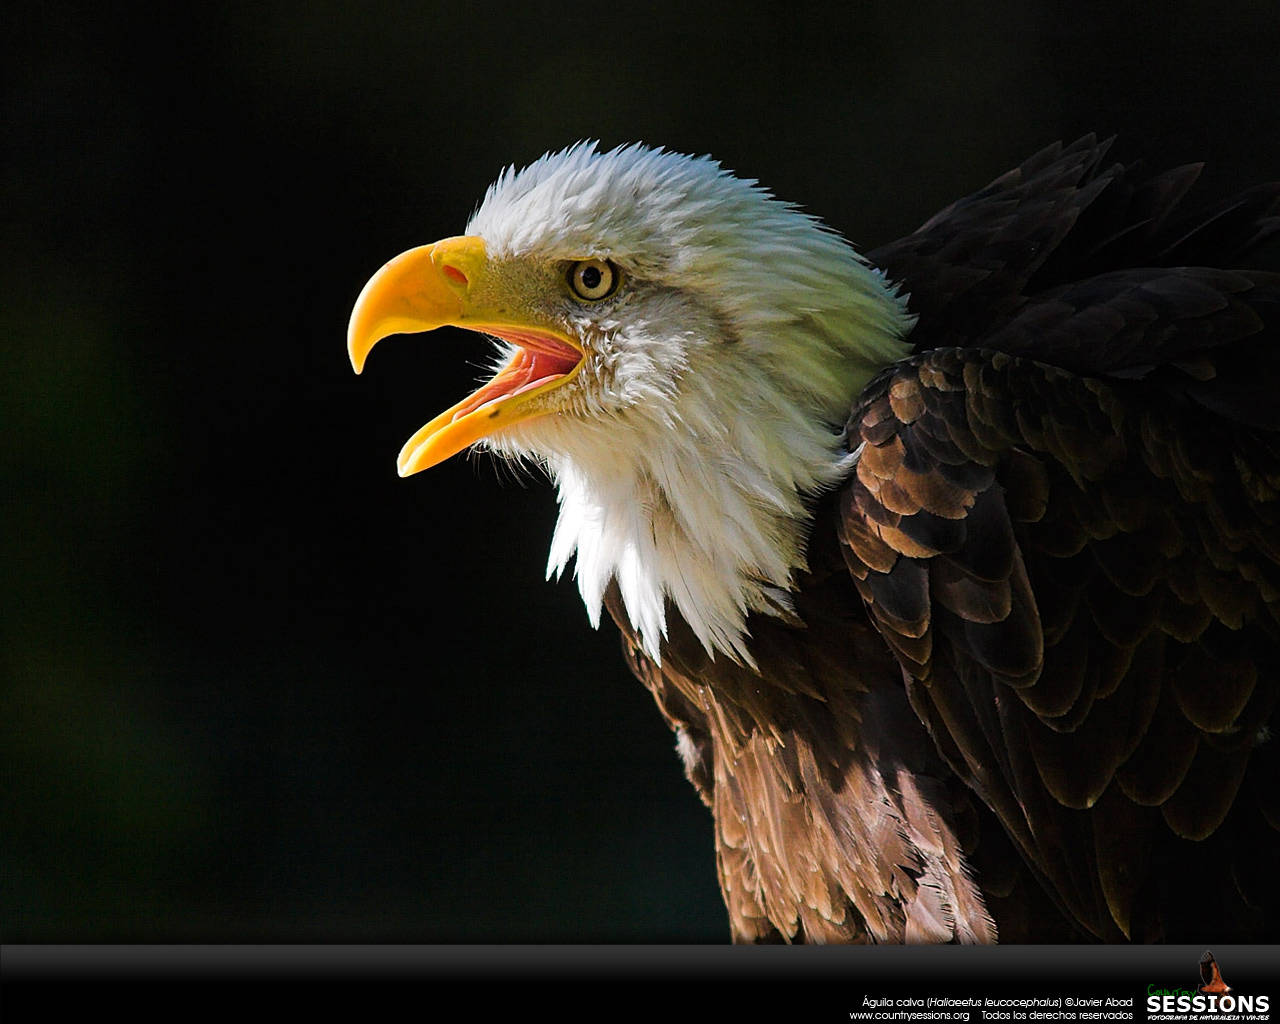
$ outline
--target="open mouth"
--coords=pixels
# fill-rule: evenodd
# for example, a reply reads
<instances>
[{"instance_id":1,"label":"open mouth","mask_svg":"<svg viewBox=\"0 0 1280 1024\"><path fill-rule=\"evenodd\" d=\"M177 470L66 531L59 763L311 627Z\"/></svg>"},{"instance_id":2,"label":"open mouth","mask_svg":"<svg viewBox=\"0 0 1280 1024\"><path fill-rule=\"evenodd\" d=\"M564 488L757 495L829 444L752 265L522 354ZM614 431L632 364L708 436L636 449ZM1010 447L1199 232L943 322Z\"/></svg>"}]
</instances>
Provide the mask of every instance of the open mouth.
<instances>
[{"instance_id":1,"label":"open mouth","mask_svg":"<svg viewBox=\"0 0 1280 1024\"><path fill-rule=\"evenodd\" d=\"M488 328L485 332L517 346L518 350L511 360L489 381L451 410L451 422L492 407L504 400L533 392L555 382L563 381L573 374L581 362L582 353L558 338L510 328Z\"/></svg>"},{"instance_id":2,"label":"open mouth","mask_svg":"<svg viewBox=\"0 0 1280 1024\"><path fill-rule=\"evenodd\" d=\"M494 377L460 402L439 415L413 435L402 449L398 461L399 475L407 476L435 465L496 431L550 411L536 399L572 379L582 364L584 353L565 336L508 325L460 324L516 345L516 352Z\"/></svg>"},{"instance_id":3,"label":"open mouth","mask_svg":"<svg viewBox=\"0 0 1280 1024\"><path fill-rule=\"evenodd\" d=\"M433 466L499 430L554 411L554 405L542 396L572 380L582 365L586 353L575 337L556 326L528 322L509 310L523 308L515 298L493 301L478 284L490 270L484 240L476 236L459 236L409 250L389 261L367 282L356 301L348 324L347 349L354 371L360 373L371 349L381 339L392 335L425 333L449 325L487 334L514 346L507 361L488 382L417 431L404 446L397 463L403 477Z\"/></svg>"}]
</instances>

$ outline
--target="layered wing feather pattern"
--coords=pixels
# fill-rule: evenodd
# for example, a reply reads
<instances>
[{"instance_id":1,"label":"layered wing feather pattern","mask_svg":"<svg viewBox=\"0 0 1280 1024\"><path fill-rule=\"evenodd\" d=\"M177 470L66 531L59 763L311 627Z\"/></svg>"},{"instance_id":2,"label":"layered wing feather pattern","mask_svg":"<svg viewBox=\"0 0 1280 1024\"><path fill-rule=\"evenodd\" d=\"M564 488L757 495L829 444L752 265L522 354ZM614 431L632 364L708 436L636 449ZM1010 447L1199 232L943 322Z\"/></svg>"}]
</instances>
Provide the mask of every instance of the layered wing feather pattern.
<instances>
[{"instance_id":1,"label":"layered wing feather pattern","mask_svg":"<svg viewBox=\"0 0 1280 1024\"><path fill-rule=\"evenodd\" d=\"M1232 906L1240 938L1255 934L1275 905L1262 876L1276 848L1276 760L1269 726L1277 699L1280 578L1280 424L1273 390L1280 379L1280 275L1221 268L1273 233L1276 188L1257 190L1190 227L1165 228L1196 169L1183 169L1134 187L1131 172L1097 170L1102 150L1090 142L1039 157L873 258L920 284L918 355L889 369L861 395L847 429L859 467L840 497L841 540L858 592L903 669L913 705L949 763L995 813L1067 918L1093 938L1157 939L1188 935L1204 905ZM973 261L987 271L955 294L951 265ZM1194 252L1220 261L1215 268L1158 265ZM1141 241L1157 265L1116 270ZM1064 283L1069 257L1095 275ZM1004 210L1002 222L981 212L994 205ZM1010 246L1001 231L1033 241Z\"/></svg>"}]
</instances>

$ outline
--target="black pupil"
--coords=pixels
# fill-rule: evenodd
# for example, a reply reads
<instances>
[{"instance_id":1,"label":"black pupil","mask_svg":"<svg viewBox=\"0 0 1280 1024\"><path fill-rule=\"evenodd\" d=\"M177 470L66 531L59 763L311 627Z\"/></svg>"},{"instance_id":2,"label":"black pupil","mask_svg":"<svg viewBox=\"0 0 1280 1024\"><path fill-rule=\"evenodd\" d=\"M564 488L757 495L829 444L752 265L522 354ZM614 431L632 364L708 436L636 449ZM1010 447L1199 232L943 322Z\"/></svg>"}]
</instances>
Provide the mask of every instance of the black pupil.
<instances>
[{"instance_id":1,"label":"black pupil","mask_svg":"<svg viewBox=\"0 0 1280 1024\"><path fill-rule=\"evenodd\" d=\"M587 291L594 291L601 283L603 276L599 267L592 265L582 268L580 275L580 279L583 286Z\"/></svg>"}]
</instances>

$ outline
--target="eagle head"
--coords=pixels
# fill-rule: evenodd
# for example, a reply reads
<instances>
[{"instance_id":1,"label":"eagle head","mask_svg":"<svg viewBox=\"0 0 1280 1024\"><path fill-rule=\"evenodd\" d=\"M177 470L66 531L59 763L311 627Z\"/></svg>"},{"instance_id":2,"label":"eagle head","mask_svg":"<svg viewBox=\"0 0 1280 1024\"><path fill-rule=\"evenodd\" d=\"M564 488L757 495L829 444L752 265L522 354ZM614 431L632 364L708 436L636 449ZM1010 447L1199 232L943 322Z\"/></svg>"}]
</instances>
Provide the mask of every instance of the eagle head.
<instances>
[{"instance_id":1,"label":"eagle head","mask_svg":"<svg viewBox=\"0 0 1280 1024\"><path fill-rule=\"evenodd\" d=\"M640 146L603 151L583 143L503 174L489 189L462 235L410 250L387 263L364 287L351 314L347 348L357 373L381 338L453 325L494 338L498 357L488 380L411 436L398 457L400 475L417 473L473 445L544 467L558 487L561 507L547 572L559 574L576 554L579 586L595 623L607 585L616 580L630 618L651 656L665 633L668 601L675 605L708 650L747 661L745 618L749 611L786 612L793 573L803 566L809 499L848 471L841 429L856 391L880 368L904 354L909 322L902 297L841 238L813 218L711 161Z\"/></svg>"}]
</instances>

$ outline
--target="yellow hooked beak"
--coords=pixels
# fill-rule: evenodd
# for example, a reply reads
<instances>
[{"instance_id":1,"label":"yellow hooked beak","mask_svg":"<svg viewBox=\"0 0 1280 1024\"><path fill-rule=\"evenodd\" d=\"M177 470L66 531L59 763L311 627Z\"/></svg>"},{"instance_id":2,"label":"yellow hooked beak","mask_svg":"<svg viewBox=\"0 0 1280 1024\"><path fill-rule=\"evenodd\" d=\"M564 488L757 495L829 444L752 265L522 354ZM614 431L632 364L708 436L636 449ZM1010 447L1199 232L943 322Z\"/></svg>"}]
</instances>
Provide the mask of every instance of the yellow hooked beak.
<instances>
[{"instance_id":1,"label":"yellow hooked beak","mask_svg":"<svg viewBox=\"0 0 1280 1024\"><path fill-rule=\"evenodd\" d=\"M426 332L449 324L494 335L519 347L514 357L489 382L418 430L403 447L398 460L399 475L407 476L439 463L494 432L549 411L539 396L570 381L582 364L583 352L578 342L557 328L521 321L478 298L488 266L484 240L464 235L407 251L383 266L366 284L354 306L348 327L348 350L355 373L360 373L373 346L391 334Z\"/></svg>"}]
</instances>

